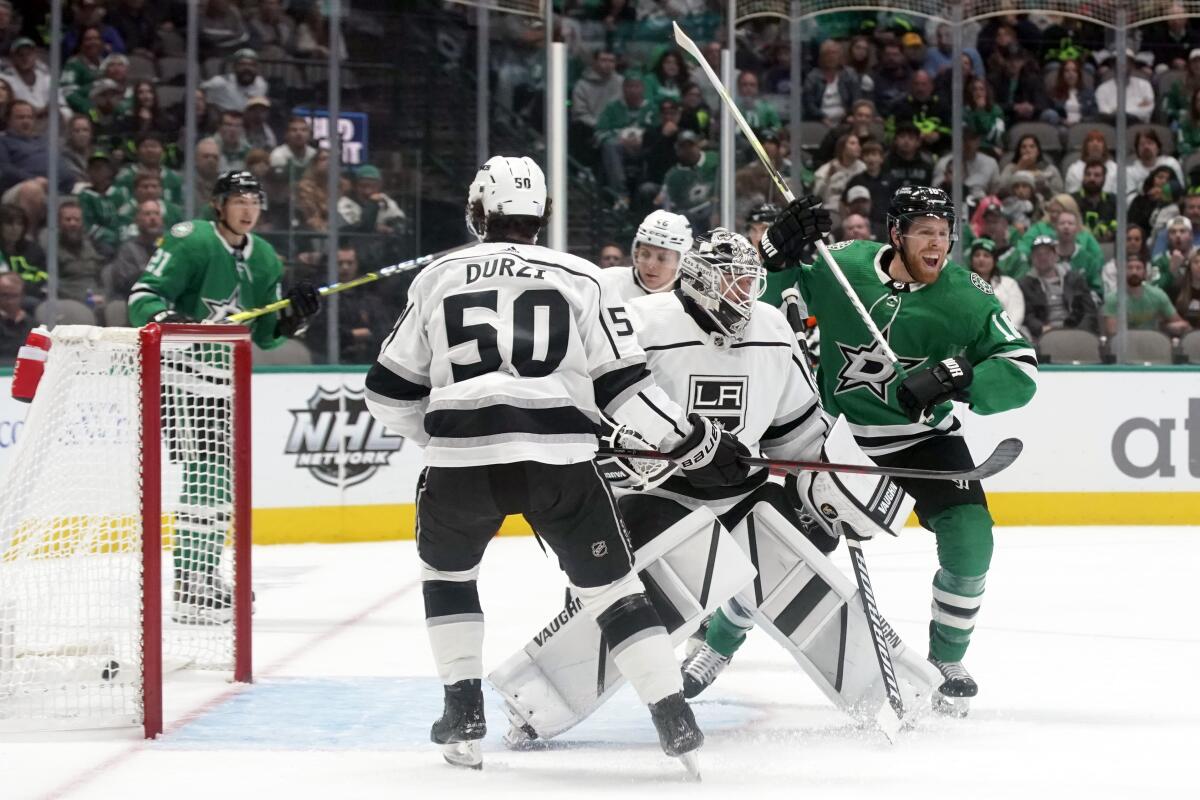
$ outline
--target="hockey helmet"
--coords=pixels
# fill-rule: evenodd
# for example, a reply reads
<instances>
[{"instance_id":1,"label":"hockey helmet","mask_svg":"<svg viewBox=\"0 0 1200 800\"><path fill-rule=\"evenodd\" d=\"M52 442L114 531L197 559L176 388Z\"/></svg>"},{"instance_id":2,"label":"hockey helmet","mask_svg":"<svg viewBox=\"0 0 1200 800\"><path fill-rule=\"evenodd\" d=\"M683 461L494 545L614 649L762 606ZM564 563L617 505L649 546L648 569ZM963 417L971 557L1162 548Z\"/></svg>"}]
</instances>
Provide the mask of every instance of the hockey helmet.
<instances>
[{"instance_id":1,"label":"hockey helmet","mask_svg":"<svg viewBox=\"0 0 1200 800\"><path fill-rule=\"evenodd\" d=\"M656 210L647 215L638 228L631 249L632 253L639 243L660 247L677 252L682 256L692 248L693 242L692 228L687 218L682 215L663 210Z\"/></svg>"},{"instance_id":2,"label":"hockey helmet","mask_svg":"<svg viewBox=\"0 0 1200 800\"><path fill-rule=\"evenodd\" d=\"M485 215L543 217L547 206L547 188L543 172L533 160L527 157L505 157L497 156L488 160L484 167L486 174L483 186L482 199Z\"/></svg>"},{"instance_id":3,"label":"hockey helmet","mask_svg":"<svg viewBox=\"0 0 1200 800\"><path fill-rule=\"evenodd\" d=\"M468 196L465 211L465 220L467 229L477 240L482 241L484 237L483 219L475 217L475 207L477 202L482 203L483 192L489 164L485 163L477 172L469 187Z\"/></svg>"},{"instance_id":4,"label":"hockey helmet","mask_svg":"<svg viewBox=\"0 0 1200 800\"><path fill-rule=\"evenodd\" d=\"M680 290L709 316L717 328L733 339L739 339L751 316L755 304L766 288L764 267L757 251L744 236L722 228L716 228L697 239L694 247L681 261Z\"/></svg>"},{"instance_id":5,"label":"hockey helmet","mask_svg":"<svg viewBox=\"0 0 1200 800\"><path fill-rule=\"evenodd\" d=\"M266 195L258 179L250 172L243 170L230 170L221 174L215 183L212 195L213 200L218 206L222 206L228 197L241 194L252 194L258 197L260 205L265 206L266 202Z\"/></svg>"},{"instance_id":6,"label":"hockey helmet","mask_svg":"<svg viewBox=\"0 0 1200 800\"><path fill-rule=\"evenodd\" d=\"M780 208L774 204L770 203L762 203L751 209L746 218L747 225L759 223L773 224L781 212Z\"/></svg>"},{"instance_id":7,"label":"hockey helmet","mask_svg":"<svg viewBox=\"0 0 1200 800\"><path fill-rule=\"evenodd\" d=\"M957 215L951 200L944 190L929 187L905 186L898 189L893 196L887 214L888 231L895 227L902 235L914 220L921 217L933 217L948 221L950 240L954 241Z\"/></svg>"}]
</instances>

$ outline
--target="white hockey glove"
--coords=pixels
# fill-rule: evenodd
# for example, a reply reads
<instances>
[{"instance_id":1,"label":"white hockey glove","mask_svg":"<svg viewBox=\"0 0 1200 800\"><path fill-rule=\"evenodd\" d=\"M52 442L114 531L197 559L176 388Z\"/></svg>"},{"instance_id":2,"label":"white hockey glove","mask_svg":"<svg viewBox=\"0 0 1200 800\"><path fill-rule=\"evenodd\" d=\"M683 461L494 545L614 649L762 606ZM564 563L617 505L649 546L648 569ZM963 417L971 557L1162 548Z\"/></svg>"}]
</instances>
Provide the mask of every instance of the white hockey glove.
<instances>
[{"instance_id":1,"label":"white hockey glove","mask_svg":"<svg viewBox=\"0 0 1200 800\"><path fill-rule=\"evenodd\" d=\"M596 460L596 464L605 480L615 487L635 491L644 491L658 486L678 470L678 466L675 462L663 460L639 459L599 455ZM633 428L603 418L599 439L602 447L647 450L655 450L654 446Z\"/></svg>"}]
</instances>

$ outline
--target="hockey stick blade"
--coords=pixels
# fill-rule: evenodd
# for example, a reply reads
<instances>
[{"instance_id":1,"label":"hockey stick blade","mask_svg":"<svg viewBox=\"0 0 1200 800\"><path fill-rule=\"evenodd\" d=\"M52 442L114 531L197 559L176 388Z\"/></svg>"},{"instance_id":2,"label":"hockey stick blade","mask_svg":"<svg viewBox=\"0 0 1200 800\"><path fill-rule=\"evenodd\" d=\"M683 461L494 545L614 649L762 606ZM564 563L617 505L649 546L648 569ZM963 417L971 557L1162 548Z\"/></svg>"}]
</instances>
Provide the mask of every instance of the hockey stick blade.
<instances>
[{"instance_id":1,"label":"hockey stick blade","mask_svg":"<svg viewBox=\"0 0 1200 800\"><path fill-rule=\"evenodd\" d=\"M887 702L876 716L876 722L889 741L894 743L904 717L904 706L890 651L884 637L880 616L873 592L860 542L854 538L852 528L839 521L838 526L846 541L867 622L871 641L876 654Z\"/></svg>"},{"instance_id":2,"label":"hockey stick blade","mask_svg":"<svg viewBox=\"0 0 1200 800\"><path fill-rule=\"evenodd\" d=\"M751 457L742 459L747 465L762 467L790 473L809 472L835 472L901 478L964 481L979 481L989 478L1002 471L1012 464L1022 451L1023 445L1019 439L1011 438L1001 442L987 459L978 466L969 470L930 470L914 468L877 466L816 461L794 461L778 460L760 457ZM655 451L621 448L598 448L597 456L658 460L671 460L669 455Z\"/></svg>"}]
</instances>

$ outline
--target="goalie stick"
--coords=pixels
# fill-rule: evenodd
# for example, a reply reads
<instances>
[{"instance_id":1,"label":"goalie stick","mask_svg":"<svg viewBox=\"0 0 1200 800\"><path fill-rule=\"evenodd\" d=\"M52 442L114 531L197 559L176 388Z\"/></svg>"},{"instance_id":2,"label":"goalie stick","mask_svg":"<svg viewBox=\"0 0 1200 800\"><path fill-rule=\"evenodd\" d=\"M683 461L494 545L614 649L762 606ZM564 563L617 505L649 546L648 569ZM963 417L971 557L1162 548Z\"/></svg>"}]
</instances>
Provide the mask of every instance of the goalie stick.
<instances>
[{"instance_id":1,"label":"goalie stick","mask_svg":"<svg viewBox=\"0 0 1200 800\"><path fill-rule=\"evenodd\" d=\"M817 461L797 461L779 460L762 457L745 457L741 459L748 465L765 467L782 472L797 473L806 471L817 472L835 472L903 478L963 481L979 481L992 477L1013 463L1022 450L1023 445L1019 439L1010 438L1002 441L982 463L970 470L930 470L915 468L874 466ZM602 448L598 448L597 455L639 459L671 460L669 456L657 451L622 448Z\"/></svg>"},{"instance_id":2,"label":"goalie stick","mask_svg":"<svg viewBox=\"0 0 1200 800\"><path fill-rule=\"evenodd\" d=\"M886 642L883 630L883 621L876 604L861 544L852 528L840 520L837 525L846 541L862 604L868 623L868 629L879 666L888 705L881 708L876 717L876 722L889 741L894 743L904 717L904 706L890 651Z\"/></svg>"},{"instance_id":3,"label":"goalie stick","mask_svg":"<svg viewBox=\"0 0 1200 800\"><path fill-rule=\"evenodd\" d=\"M319 288L318 293L323 297L403 273L423 268L429 264L462 248L457 247L426 255L380 268L379 271L367 273L349 281L333 283ZM238 324L283 309L290 305L290 300L282 299L265 306L231 315L223 321L227 323Z\"/></svg>"},{"instance_id":4,"label":"goalie stick","mask_svg":"<svg viewBox=\"0 0 1200 800\"><path fill-rule=\"evenodd\" d=\"M694 43L682 30L677 23L673 23L675 42L696 61L728 109L774 183L789 204L795 200L794 195L772 162L752 128L737 107L718 77ZM817 251L845 293L860 318L883 353L889 360L893 369L902 379L908 375L896 355L857 295L853 290L844 274L832 257L824 241L818 240L815 244Z\"/></svg>"}]
</instances>

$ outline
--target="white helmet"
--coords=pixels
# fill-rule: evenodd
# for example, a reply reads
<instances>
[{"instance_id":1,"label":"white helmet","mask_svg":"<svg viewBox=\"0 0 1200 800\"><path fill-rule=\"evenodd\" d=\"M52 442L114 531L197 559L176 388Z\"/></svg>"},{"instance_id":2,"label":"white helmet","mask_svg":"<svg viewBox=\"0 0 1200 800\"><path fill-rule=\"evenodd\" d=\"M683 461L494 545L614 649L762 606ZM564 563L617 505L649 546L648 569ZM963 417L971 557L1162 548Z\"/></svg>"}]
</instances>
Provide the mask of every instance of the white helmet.
<instances>
[{"instance_id":1,"label":"white helmet","mask_svg":"<svg viewBox=\"0 0 1200 800\"><path fill-rule=\"evenodd\" d=\"M648 215L639 226L631 248L631 254L639 242L675 251L681 255L685 254L692 248L693 242L692 228L686 217L663 210L655 210Z\"/></svg>"},{"instance_id":2,"label":"white helmet","mask_svg":"<svg viewBox=\"0 0 1200 800\"><path fill-rule=\"evenodd\" d=\"M484 183L482 198L485 215L542 217L545 212L547 203L547 189L543 172L533 160L527 157L503 157L497 156L488 160L483 169L486 173Z\"/></svg>"},{"instance_id":3,"label":"white helmet","mask_svg":"<svg viewBox=\"0 0 1200 800\"><path fill-rule=\"evenodd\" d=\"M483 192L489 164L484 164L477 172L475 177L470 185L465 212L465 218L467 229L477 240L482 241L485 236L481 226L477 226L474 214L474 208L477 201L482 202Z\"/></svg>"},{"instance_id":4,"label":"white helmet","mask_svg":"<svg viewBox=\"0 0 1200 800\"><path fill-rule=\"evenodd\" d=\"M708 315L719 330L735 340L739 339L752 314L755 304L766 288L766 274L759 254L744 236L721 228L716 228L697 239L694 249L682 257L680 287L683 293Z\"/></svg>"}]
</instances>

